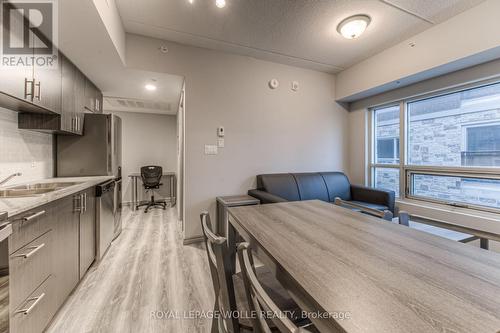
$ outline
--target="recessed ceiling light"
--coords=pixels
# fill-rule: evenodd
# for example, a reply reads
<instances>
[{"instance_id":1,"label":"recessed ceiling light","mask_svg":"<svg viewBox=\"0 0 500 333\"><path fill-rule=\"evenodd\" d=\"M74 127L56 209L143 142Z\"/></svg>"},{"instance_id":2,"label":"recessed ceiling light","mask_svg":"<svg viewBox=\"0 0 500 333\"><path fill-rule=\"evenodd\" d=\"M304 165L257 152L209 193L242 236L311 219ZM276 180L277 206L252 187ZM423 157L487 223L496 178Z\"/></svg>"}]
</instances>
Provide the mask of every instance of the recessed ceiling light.
<instances>
[{"instance_id":1,"label":"recessed ceiling light","mask_svg":"<svg viewBox=\"0 0 500 333\"><path fill-rule=\"evenodd\" d=\"M188 0L189 3L192 4L194 3L194 0Z\"/></svg>"},{"instance_id":2,"label":"recessed ceiling light","mask_svg":"<svg viewBox=\"0 0 500 333\"><path fill-rule=\"evenodd\" d=\"M216 2L215 3L218 8L224 8L226 5L226 1L224 0L216 0Z\"/></svg>"},{"instance_id":3,"label":"recessed ceiling light","mask_svg":"<svg viewBox=\"0 0 500 333\"><path fill-rule=\"evenodd\" d=\"M145 87L146 90L150 91L154 91L158 88L153 84L146 84Z\"/></svg>"},{"instance_id":4,"label":"recessed ceiling light","mask_svg":"<svg viewBox=\"0 0 500 333\"><path fill-rule=\"evenodd\" d=\"M371 22L371 18L366 15L355 15L345 19L337 26L337 30L341 35L347 39L354 39L359 37L366 29Z\"/></svg>"}]
</instances>

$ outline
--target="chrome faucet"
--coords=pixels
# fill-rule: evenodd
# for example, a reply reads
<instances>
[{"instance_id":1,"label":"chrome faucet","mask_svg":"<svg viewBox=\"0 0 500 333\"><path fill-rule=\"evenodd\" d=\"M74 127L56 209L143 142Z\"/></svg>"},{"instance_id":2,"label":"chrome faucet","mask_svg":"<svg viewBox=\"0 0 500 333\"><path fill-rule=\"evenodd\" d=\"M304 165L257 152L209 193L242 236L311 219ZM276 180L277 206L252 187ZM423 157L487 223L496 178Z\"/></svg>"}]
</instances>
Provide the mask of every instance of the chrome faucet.
<instances>
[{"instance_id":1,"label":"chrome faucet","mask_svg":"<svg viewBox=\"0 0 500 333\"><path fill-rule=\"evenodd\" d=\"M4 185L6 183L13 178L17 176L22 176L22 173L18 172L19 173L15 173L10 175L1 181L0 182L0 186Z\"/></svg>"}]
</instances>

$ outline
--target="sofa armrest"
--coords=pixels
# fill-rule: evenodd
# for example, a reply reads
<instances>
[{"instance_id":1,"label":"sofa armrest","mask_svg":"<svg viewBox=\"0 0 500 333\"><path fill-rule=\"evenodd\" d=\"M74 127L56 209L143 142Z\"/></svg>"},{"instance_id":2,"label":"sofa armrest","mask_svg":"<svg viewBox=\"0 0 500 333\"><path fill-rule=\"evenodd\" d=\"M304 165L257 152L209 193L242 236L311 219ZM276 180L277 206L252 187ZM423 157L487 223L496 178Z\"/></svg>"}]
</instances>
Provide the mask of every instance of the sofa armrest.
<instances>
[{"instance_id":1,"label":"sofa armrest","mask_svg":"<svg viewBox=\"0 0 500 333\"><path fill-rule=\"evenodd\" d=\"M382 205L387 206L390 211L394 214L395 200L395 192L377 189L372 188L363 186L355 185L351 185L351 196L352 200Z\"/></svg>"},{"instance_id":2,"label":"sofa armrest","mask_svg":"<svg viewBox=\"0 0 500 333\"><path fill-rule=\"evenodd\" d=\"M283 202L287 202L287 200L275 195L271 194L271 193L260 190L254 189L255 190L250 190L248 191L248 195L249 195L260 200L261 204L274 203Z\"/></svg>"}]
</instances>

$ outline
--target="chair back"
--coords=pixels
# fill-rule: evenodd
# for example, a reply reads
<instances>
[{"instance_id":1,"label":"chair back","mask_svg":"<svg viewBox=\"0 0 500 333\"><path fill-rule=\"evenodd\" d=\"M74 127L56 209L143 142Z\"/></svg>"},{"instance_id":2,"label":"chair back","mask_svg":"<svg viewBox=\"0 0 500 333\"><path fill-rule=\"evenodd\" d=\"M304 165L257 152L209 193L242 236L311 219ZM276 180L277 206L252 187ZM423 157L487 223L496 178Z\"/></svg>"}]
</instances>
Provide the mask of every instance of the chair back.
<instances>
[{"instance_id":1,"label":"chair back","mask_svg":"<svg viewBox=\"0 0 500 333\"><path fill-rule=\"evenodd\" d=\"M280 332L285 333L302 333L311 332L305 329L297 327L274 302L265 291L256 276L251 252L249 247L249 243L240 243L238 247L238 253L239 261L243 278L250 311L256 315L253 319L253 331L257 332L272 333L271 328L264 314L269 313L274 314L269 319Z\"/></svg>"},{"instance_id":2,"label":"chair back","mask_svg":"<svg viewBox=\"0 0 500 333\"><path fill-rule=\"evenodd\" d=\"M359 210L362 213L381 218L387 221L392 221L393 215L391 211L387 210L382 211L361 205L351 202L343 200L342 199L337 197L334 202L335 204L336 205L347 208Z\"/></svg>"},{"instance_id":3,"label":"chair back","mask_svg":"<svg viewBox=\"0 0 500 333\"><path fill-rule=\"evenodd\" d=\"M142 166L140 172L141 170L141 178L143 183L145 187L158 187L160 184L161 178L163 173L162 168L161 166Z\"/></svg>"},{"instance_id":4,"label":"chair back","mask_svg":"<svg viewBox=\"0 0 500 333\"><path fill-rule=\"evenodd\" d=\"M219 331L223 333L230 332L234 332L236 327L238 327L238 321L234 316L226 317L225 313L237 310L235 298L230 296L229 291L234 289L232 276L228 269L229 265L229 260L227 243L226 238L213 234L210 216L208 212L204 211L200 215L201 224L205 243L215 296L215 311L220 311L222 315L219 316ZM214 316L213 320L217 320Z\"/></svg>"}]
</instances>

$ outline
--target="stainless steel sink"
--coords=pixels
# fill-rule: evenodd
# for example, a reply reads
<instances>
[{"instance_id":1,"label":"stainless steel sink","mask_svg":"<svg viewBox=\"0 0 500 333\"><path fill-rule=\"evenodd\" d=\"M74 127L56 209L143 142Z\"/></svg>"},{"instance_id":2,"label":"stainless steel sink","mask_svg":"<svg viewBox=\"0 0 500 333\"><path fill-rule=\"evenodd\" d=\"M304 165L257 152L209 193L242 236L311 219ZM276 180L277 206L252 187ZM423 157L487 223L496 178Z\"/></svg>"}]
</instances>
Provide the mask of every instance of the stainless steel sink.
<instances>
[{"instance_id":1,"label":"stainless steel sink","mask_svg":"<svg viewBox=\"0 0 500 333\"><path fill-rule=\"evenodd\" d=\"M64 188L78 184L80 183L78 182L56 182L52 183L38 183L21 185L9 187L8 186L7 190L27 190L46 189L50 189L55 190Z\"/></svg>"},{"instance_id":2,"label":"stainless steel sink","mask_svg":"<svg viewBox=\"0 0 500 333\"><path fill-rule=\"evenodd\" d=\"M14 186L4 189L0 189L0 198L11 198L22 197L39 196L47 193L66 188L67 187L79 184L81 182L54 182L52 183L39 183L29 184Z\"/></svg>"},{"instance_id":3,"label":"stainless steel sink","mask_svg":"<svg viewBox=\"0 0 500 333\"><path fill-rule=\"evenodd\" d=\"M5 190L0 190L0 198L9 198L24 197L37 196L42 195L46 193L54 191L56 189L3 189Z\"/></svg>"}]
</instances>

